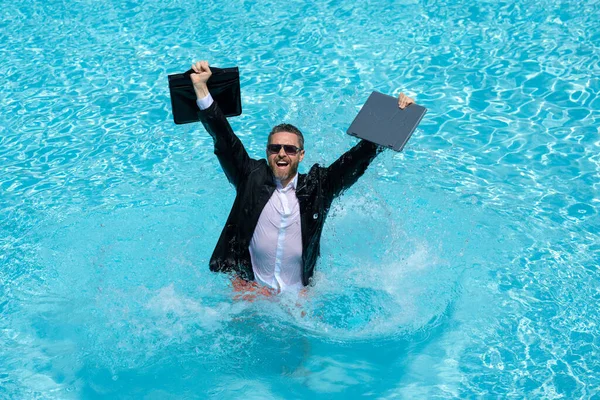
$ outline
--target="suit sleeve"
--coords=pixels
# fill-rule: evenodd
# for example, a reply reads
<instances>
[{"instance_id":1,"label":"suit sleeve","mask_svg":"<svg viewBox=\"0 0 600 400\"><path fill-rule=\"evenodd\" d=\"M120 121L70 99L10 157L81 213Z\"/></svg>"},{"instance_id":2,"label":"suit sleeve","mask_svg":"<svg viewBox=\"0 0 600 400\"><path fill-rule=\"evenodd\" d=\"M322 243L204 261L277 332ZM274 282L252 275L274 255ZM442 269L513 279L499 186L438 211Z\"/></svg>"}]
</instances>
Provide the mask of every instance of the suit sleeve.
<instances>
[{"instance_id":1,"label":"suit sleeve","mask_svg":"<svg viewBox=\"0 0 600 400\"><path fill-rule=\"evenodd\" d=\"M374 143L362 139L358 144L344 154L326 169L327 174L326 185L328 192L335 197L339 195L350 187L363 175L367 168L373 160L385 148Z\"/></svg>"},{"instance_id":2,"label":"suit sleeve","mask_svg":"<svg viewBox=\"0 0 600 400\"><path fill-rule=\"evenodd\" d=\"M200 110L198 115L203 125L214 141L214 152L218 159L230 183L237 188L242 179L249 172L251 160L241 141L234 133L229 123L218 106L214 100L208 109Z\"/></svg>"}]
</instances>

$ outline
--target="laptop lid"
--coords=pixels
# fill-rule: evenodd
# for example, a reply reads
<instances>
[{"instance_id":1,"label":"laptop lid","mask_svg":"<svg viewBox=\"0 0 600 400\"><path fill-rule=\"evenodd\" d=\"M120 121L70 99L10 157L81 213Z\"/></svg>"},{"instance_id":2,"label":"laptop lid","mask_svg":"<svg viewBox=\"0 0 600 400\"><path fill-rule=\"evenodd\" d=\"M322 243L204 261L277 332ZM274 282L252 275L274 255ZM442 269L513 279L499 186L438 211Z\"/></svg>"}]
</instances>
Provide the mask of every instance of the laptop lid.
<instances>
[{"instance_id":1,"label":"laptop lid","mask_svg":"<svg viewBox=\"0 0 600 400\"><path fill-rule=\"evenodd\" d=\"M369 97L350 126L347 131L348 134L392 149L401 152L428 109L413 103L403 109L399 108L397 98L374 91Z\"/></svg>"}]
</instances>

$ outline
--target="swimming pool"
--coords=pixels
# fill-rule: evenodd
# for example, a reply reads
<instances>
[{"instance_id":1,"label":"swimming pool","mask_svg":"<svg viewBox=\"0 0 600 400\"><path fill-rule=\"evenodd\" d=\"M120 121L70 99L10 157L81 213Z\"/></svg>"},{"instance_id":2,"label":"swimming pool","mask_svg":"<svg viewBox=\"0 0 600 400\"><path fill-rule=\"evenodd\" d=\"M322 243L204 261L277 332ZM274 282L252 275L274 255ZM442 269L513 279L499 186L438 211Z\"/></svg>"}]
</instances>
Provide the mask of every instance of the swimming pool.
<instances>
[{"instance_id":1,"label":"swimming pool","mask_svg":"<svg viewBox=\"0 0 600 400\"><path fill-rule=\"evenodd\" d=\"M181 1L62 1L28 2L17 0L2 7L0 23L0 301L0 398L329 398L451 398L456 397L599 398L600 206L600 3L520 0L512 2L414 0L185 2ZM430 110L403 153L384 152L353 188L335 202L325 226L315 284L298 308L294 299L235 301L226 277L208 271L208 261L235 195L212 152L211 140L200 125L173 125L166 74L182 72L200 58L219 66L240 66L244 114L230 120L251 155L262 157L269 127L284 121L300 126L306 136L306 156L301 173L314 163L328 164L356 142L344 132L371 90L408 93Z\"/></svg>"}]
</instances>

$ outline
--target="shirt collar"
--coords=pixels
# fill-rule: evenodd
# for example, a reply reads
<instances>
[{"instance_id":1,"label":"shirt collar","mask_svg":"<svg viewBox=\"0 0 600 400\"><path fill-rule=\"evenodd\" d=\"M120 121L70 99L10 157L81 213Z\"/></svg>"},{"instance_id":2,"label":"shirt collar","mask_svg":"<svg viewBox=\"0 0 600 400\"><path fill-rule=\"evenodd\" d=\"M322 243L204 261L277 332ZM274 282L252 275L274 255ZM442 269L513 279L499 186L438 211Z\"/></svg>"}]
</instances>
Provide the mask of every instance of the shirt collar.
<instances>
[{"instance_id":1,"label":"shirt collar","mask_svg":"<svg viewBox=\"0 0 600 400\"><path fill-rule=\"evenodd\" d=\"M286 187L287 188L283 188L283 187L280 180L279 179L275 179L276 185L277 185L277 189L283 189L285 190L289 188L290 187L296 190L298 179L298 173L296 173L296 174L294 177Z\"/></svg>"}]
</instances>

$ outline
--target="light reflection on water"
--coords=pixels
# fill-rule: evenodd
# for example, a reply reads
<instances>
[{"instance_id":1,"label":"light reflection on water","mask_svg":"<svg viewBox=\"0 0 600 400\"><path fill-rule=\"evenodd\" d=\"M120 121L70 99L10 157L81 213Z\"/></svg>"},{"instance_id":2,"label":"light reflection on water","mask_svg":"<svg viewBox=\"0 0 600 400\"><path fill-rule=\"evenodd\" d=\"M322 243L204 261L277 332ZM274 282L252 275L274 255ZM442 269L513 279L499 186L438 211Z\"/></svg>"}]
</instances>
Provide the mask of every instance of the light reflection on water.
<instances>
[{"instance_id":1,"label":"light reflection on water","mask_svg":"<svg viewBox=\"0 0 600 400\"><path fill-rule=\"evenodd\" d=\"M358 397L403 398L505 396L588 398L597 395L598 377L598 302L600 156L598 136L600 96L598 36L600 11L597 2L516 1L511 3L412 1L377 4L368 1L295 3L245 1L222 4L147 1L143 4L16 2L2 13L0 78L0 260L0 398L247 398ZM197 126L173 125L165 75L183 70L198 57L220 66L241 66L244 115L231 121L251 155L261 158L269 127L286 120L306 132L307 164L328 164L355 142L344 131L372 89L396 95L402 89L430 110L403 153L383 153L356 186L334 204L324 231L316 280L307 297L236 302L226 276L209 273L207 263L234 197L212 152L210 137Z\"/></svg>"}]
</instances>

